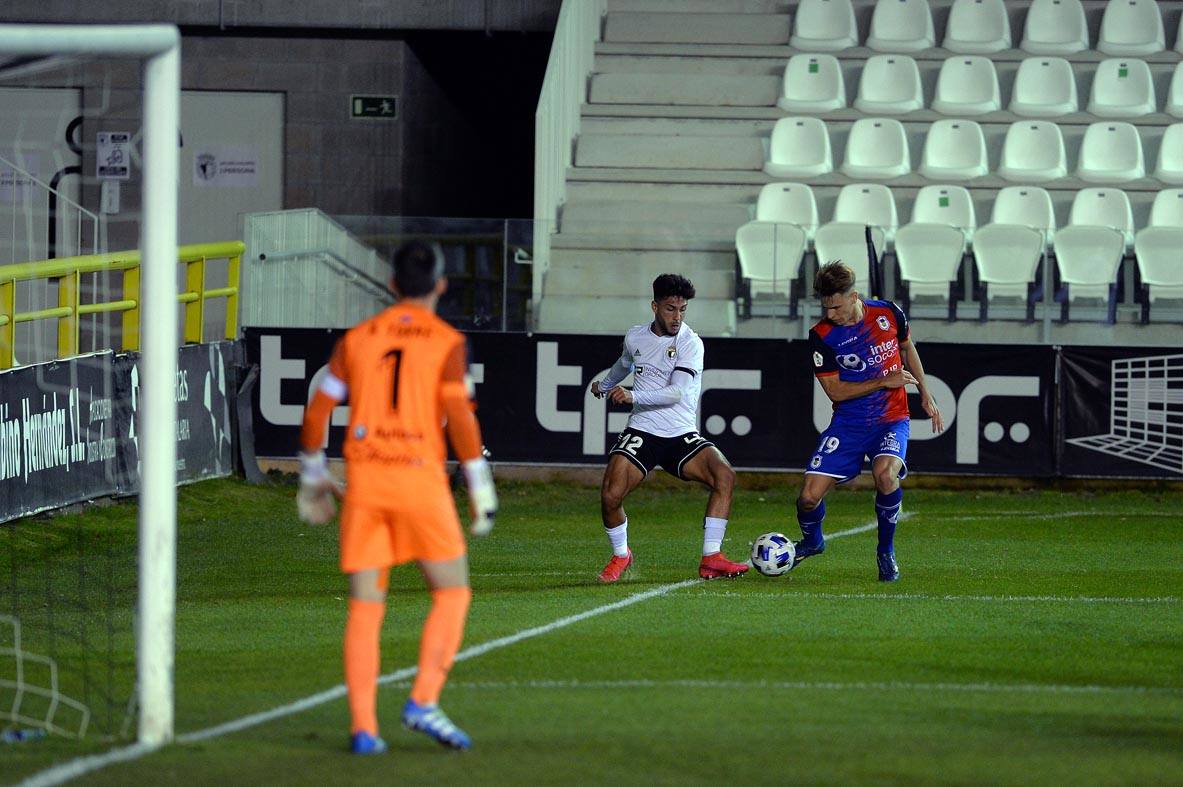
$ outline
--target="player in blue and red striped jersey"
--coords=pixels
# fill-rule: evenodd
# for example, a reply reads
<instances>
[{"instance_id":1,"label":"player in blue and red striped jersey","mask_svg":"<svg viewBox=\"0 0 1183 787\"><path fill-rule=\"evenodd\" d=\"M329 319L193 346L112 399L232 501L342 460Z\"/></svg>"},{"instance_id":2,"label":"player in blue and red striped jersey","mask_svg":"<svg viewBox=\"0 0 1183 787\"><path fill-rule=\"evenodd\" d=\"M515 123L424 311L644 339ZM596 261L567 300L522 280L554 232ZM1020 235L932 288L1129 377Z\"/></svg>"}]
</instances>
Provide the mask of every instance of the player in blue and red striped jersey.
<instances>
[{"instance_id":1,"label":"player in blue and red striped jersey","mask_svg":"<svg viewBox=\"0 0 1183 787\"><path fill-rule=\"evenodd\" d=\"M854 274L849 267L839 261L822 265L815 278L814 290L822 305L823 317L809 334L814 372L827 396L834 402L834 414L809 462L797 504L797 514L803 537L796 545L796 562L824 551L825 543L822 531L827 493L837 484L852 479L860 473L865 457L870 457L877 492L875 506L878 528L877 564L880 581L895 581L900 577L892 543L903 497L899 481L906 475L906 453L910 424L906 385L917 386L924 411L931 418L934 434L944 429L942 417L926 386L923 368L915 346L911 340L906 316L894 303L884 300L863 300L856 291Z\"/></svg>"}]
</instances>

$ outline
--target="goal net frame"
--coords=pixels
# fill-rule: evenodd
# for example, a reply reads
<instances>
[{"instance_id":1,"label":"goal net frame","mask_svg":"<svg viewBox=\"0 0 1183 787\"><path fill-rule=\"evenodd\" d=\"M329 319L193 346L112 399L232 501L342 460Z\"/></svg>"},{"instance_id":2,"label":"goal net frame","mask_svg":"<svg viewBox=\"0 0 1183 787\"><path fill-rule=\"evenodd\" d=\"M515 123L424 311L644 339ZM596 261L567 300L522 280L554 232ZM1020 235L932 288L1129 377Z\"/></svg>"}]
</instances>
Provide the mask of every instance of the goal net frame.
<instances>
[{"instance_id":1,"label":"goal net frame","mask_svg":"<svg viewBox=\"0 0 1183 787\"><path fill-rule=\"evenodd\" d=\"M157 326L144 331L142 338L142 376L138 429L142 471L138 515L138 594L136 624L136 679L139 714L137 737L141 744L160 745L174 738L175 573L176 559L176 423L175 382L177 363L177 339L172 330L160 326L176 326L175 272L177 256L177 188L179 163L180 33L174 25L38 25L0 24L0 55L33 57L76 56L140 58L143 77L143 203L140 244L142 255L141 305L143 326Z\"/></svg>"}]
</instances>

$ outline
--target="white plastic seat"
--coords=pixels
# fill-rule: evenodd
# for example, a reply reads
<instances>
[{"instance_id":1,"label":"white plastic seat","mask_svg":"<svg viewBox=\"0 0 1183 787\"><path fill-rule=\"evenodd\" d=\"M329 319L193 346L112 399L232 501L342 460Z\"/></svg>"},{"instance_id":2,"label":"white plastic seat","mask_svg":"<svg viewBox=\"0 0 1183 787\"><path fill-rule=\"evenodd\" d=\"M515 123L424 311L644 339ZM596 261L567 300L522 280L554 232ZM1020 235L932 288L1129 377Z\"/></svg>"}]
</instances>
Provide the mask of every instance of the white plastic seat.
<instances>
[{"instance_id":1,"label":"white plastic seat","mask_svg":"<svg viewBox=\"0 0 1183 787\"><path fill-rule=\"evenodd\" d=\"M987 54L1011 48L1011 34L1008 15L1003 0L954 0L949 15L942 46L950 51L965 54Z\"/></svg>"},{"instance_id":2,"label":"white plastic seat","mask_svg":"<svg viewBox=\"0 0 1183 787\"><path fill-rule=\"evenodd\" d=\"M999 83L993 63L987 58L980 56L955 56L947 59L942 63L931 108L943 114L961 116L982 114L999 110L1001 106Z\"/></svg>"},{"instance_id":3,"label":"white plastic seat","mask_svg":"<svg viewBox=\"0 0 1183 787\"><path fill-rule=\"evenodd\" d=\"M1105 54L1135 56L1157 53L1165 50L1165 35L1161 14L1156 0L1109 0L1104 11L1096 48Z\"/></svg>"},{"instance_id":4,"label":"white plastic seat","mask_svg":"<svg viewBox=\"0 0 1183 787\"><path fill-rule=\"evenodd\" d=\"M903 114L923 108L923 93L919 70L915 61L909 55L873 55L865 63L861 74L857 96L853 105L859 111L878 114Z\"/></svg>"},{"instance_id":5,"label":"white plastic seat","mask_svg":"<svg viewBox=\"0 0 1183 787\"><path fill-rule=\"evenodd\" d=\"M985 139L981 127L975 121L944 119L933 123L929 128L925 141L921 164L919 170L920 174L932 180L966 180L986 175L989 171Z\"/></svg>"},{"instance_id":6,"label":"white plastic seat","mask_svg":"<svg viewBox=\"0 0 1183 787\"><path fill-rule=\"evenodd\" d=\"M1175 68L1173 73L1164 107L1164 112L1175 117L1183 117L1183 62L1180 62ZM1183 30L1183 24L1181 24L1179 29Z\"/></svg>"},{"instance_id":7,"label":"white plastic seat","mask_svg":"<svg viewBox=\"0 0 1183 787\"><path fill-rule=\"evenodd\" d=\"M1075 77L1070 63L1063 58L1045 57L1023 59L1016 74L1012 89L1010 111L1018 115L1028 117L1053 117L1078 111L1078 97Z\"/></svg>"},{"instance_id":8,"label":"white plastic seat","mask_svg":"<svg viewBox=\"0 0 1183 787\"><path fill-rule=\"evenodd\" d=\"M1064 177L1067 173L1066 153L1061 132L1057 124L1040 120L1026 120L1013 123L1009 128L1004 142L998 174L1004 179L1019 182L1040 182Z\"/></svg>"},{"instance_id":9,"label":"white plastic seat","mask_svg":"<svg viewBox=\"0 0 1183 787\"><path fill-rule=\"evenodd\" d=\"M1154 112L1156 108L1156 97L1149 67L1144 61L1130 58L1112 58L1100 62L1094 77L1087 111L1099 117L1114 118L1136 117Z\"/></svg>"},{"instance_id":10,"label":"white plastic seat","mask_svg":"<svg viewBox=\"0 0 1183 787\"><path fill-rule=\"evenodd\" d=\"M909 296L932 295L948 299L951 284L955 281L968 243L972 238L976 223L972 199L966 189L956 186L935 185L922 188L917 194L913 208L912 221L898 230L895 239L895 254L900 267L901 279L908 283Z\"/></svg>"},{"instance_id":11,"label":"white plastic seat","mask_svg":"<svg viewBox=\"0 0 1183 787\"><path fill-rule=\"evenodd\" d=\"M851 184L842 188L836 202L833 221L819 228L815 237L815 247L819 264L841 259L852 268L856 278L856 288L863 293L868 293L869 271L864 227L871 226L873 243L880 258L892 244L898 225L898 216L894 196L889 188L881 184Z\"/></svg>"},{"instance_id":12,"label":"white plastic seat","mask_svg":"<svg viewBox=\"0 0 1183 787\"><path fill-rule=\"evenodd\" d=\"M1095 183L1119 183L1145 177L1145 166L1142 145L1137 129L1128 122L1096 122L1087 127L1080 150L1077 175L1082 180Z\"/></svg>"},{"instance_id":13,"label":"white plastic seat","mask_svg":"<svg viewBox=\"0 0 1183 787\"><path fill-rule=\"evenodd\" d=\"M1061 281L1068 286L1069 301L1085 297L1107 298L1125 252L1133 240L1133 219L1129 201L1124 192L1117 188L1087 188L1078 192L1073 202L1069 225L1057 231L1054 244Z\"/></svg>"},{"instance_id":14,"label":"white plastic seat","mask_svg":"<svg viewBox=\"0 0 1183 787\"><path fill-rule=\"evenodd\" d=\"M1089 46L1089 35L1086 17L1080 0L1033 0L1027 12L1023 39L1021 47L1026 52L1045 55L1065 55L1087 50Z\"/></svg>"},{"instance_id":15,"label":"white plastic seat","mask_svg":"<svg viewBox=\"0 0 1183 787\"><path fill-rule=\"evenodd\" d=\"M815 117L791 117L778 120L771 136L768 159L763 170L772 176L785 178L810 177L828 173L833 170L832 154L828 132L824 122Z\"/></svg>"},{"instance_id":16,"label":"white plastic seat","mask_svg":"<svg viewBox=\"0 0 1183 787\"><path fill-rule=\"evenodd\" d=\"M793 113L814 113L831 111L846 107L846 93L843 75L836 57L825 54L796 54L790 58L784 70L782 94L777 103L780 108Z\"/></svg>"},{"instance_id":17,"label":"white plastic seat","mask_svg":"<svg viewBox=\"0 0 1183 787\"><path fill-rule=\"evenodd\" d=\"M747 283L749 294L754 296L768 293L791 294L791 284L797 277L802 259L816 232L818 223L818 213L813 193L809 186L798 183L769 183L762 188L756 207L756 219L740 227L735 235L741 275Z\"/></svg>"},{"instance_id":18,"label":"white plastic seat","mask_svg":"<svg viewBox=\"0 0 1183 787\"><path fill-rule=\"evenodd\" d=\"M794 31L789 46L806 51L835 51L857 46L858 42L857 26L851 0L801 0L797 9Z\"/></svg>"},{"instance_id":19,"label":"white plastic seat","mask_svg":"<svg viewBox=\"0 0 1183 787\"><path fill-rule=\"evenodd\" d=\"M975 261L979 280L984 284L987 301L1000 297L1025 297L1034 281L1038 265L1056 229L1053 204L1047 190L1031 186L1011 186L998 191L993 207L990 224L976 229L973 240Z\"/></svg>"},{"instance_id":20,"label":"white plastic seat","mask_svg":"<svg viewBox=\"0 0 1183 787\"><path fill-rule=\"evenodd\" d=\"M1172 185L1183 185L1183 123L1177 123L1167 127L1160 143L1158 157L1154 177L1163 182Z\"/></svg>"},{"instance_id":21,"label":"white plastic seat","mask_svg":"<svg viewBox=\"0 0 1183 787\"><path fill-rule=\"evenodd\" d=\"M877 0L873 13L866 46L873 50L883 52L913 52L935 47L935 31L930 7L927 0Z\"/></svg>"},{"instance_id":22,"label":"white plastic seat","mask_svg":"<svg viewBox=\"0 0 1183 787\"><path fill-rule=\"evenodd\" d=\"M841 172L853 178L885 179L904 175L911 171L910 155L904 128L898 120L885 118L865 118L854 122L847 140Z\"/></svg>"},{"instance_id":23,"label":"white plastic seat","mask_svg":"<svg viewBox=\"0 0 1183 787\"><path fill-rule=\"evenodd\" d=\"M1149 226L1136 233L1134 248L1142 283L1146 288L1148 300L1152 302L1160 298L1183 299L1183 264L1179 251L1183 246L1183 189L1171 189L1159 192L1152 206Z\"/></svg>"}]
</instances>

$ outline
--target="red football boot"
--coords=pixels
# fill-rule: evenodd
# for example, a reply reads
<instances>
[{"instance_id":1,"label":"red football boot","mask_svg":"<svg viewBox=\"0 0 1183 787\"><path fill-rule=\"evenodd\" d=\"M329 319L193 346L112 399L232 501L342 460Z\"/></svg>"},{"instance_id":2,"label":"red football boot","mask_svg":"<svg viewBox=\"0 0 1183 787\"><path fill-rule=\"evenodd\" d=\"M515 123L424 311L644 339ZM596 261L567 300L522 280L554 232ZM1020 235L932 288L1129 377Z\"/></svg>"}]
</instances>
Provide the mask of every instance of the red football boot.
<instances>
[{"instance_id":1,"label":"red football boot","mask_svg":"<svg viewBox=\"0 0 1183 787\"><path fill-rule=\"evenodd\" d=\"M699 568L699 576L704 579L729 578L741 576L751 568L747 564L734 562L726 558L721 551L710 554L703 556Z\"/></svg>"},{"instance_id":2,"label":"red football boot","mask_svg":"<svg viewBox=\"0 0 1183 787\"><path fill-rule=\"evenodd\" d=\"M630 549L626 557L622 557L614 555L599 575L599 581L603 583L610 583L618 581L625 570L626 570L633 564L633 555Z\"/></svg>"}]
</instances>

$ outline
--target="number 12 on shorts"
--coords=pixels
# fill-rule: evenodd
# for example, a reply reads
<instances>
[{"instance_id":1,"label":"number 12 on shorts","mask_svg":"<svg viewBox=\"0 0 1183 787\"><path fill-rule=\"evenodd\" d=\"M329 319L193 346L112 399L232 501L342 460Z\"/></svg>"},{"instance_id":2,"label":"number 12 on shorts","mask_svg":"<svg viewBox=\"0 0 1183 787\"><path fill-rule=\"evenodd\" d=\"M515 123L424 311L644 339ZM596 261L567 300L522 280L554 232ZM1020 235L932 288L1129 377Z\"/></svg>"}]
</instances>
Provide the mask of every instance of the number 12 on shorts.
<instances>
[{"instance_id":1,"label":"number 12 on shorts","mask_svg":"<svg viewBox=\"0 0 1183 787\"><path fill-rule=\"evenodd\" d=\"M621 433L615 446L615 449L624 451L634 456L643 443L643 437L626 433Z\"/></svg>"}]
</instances>

